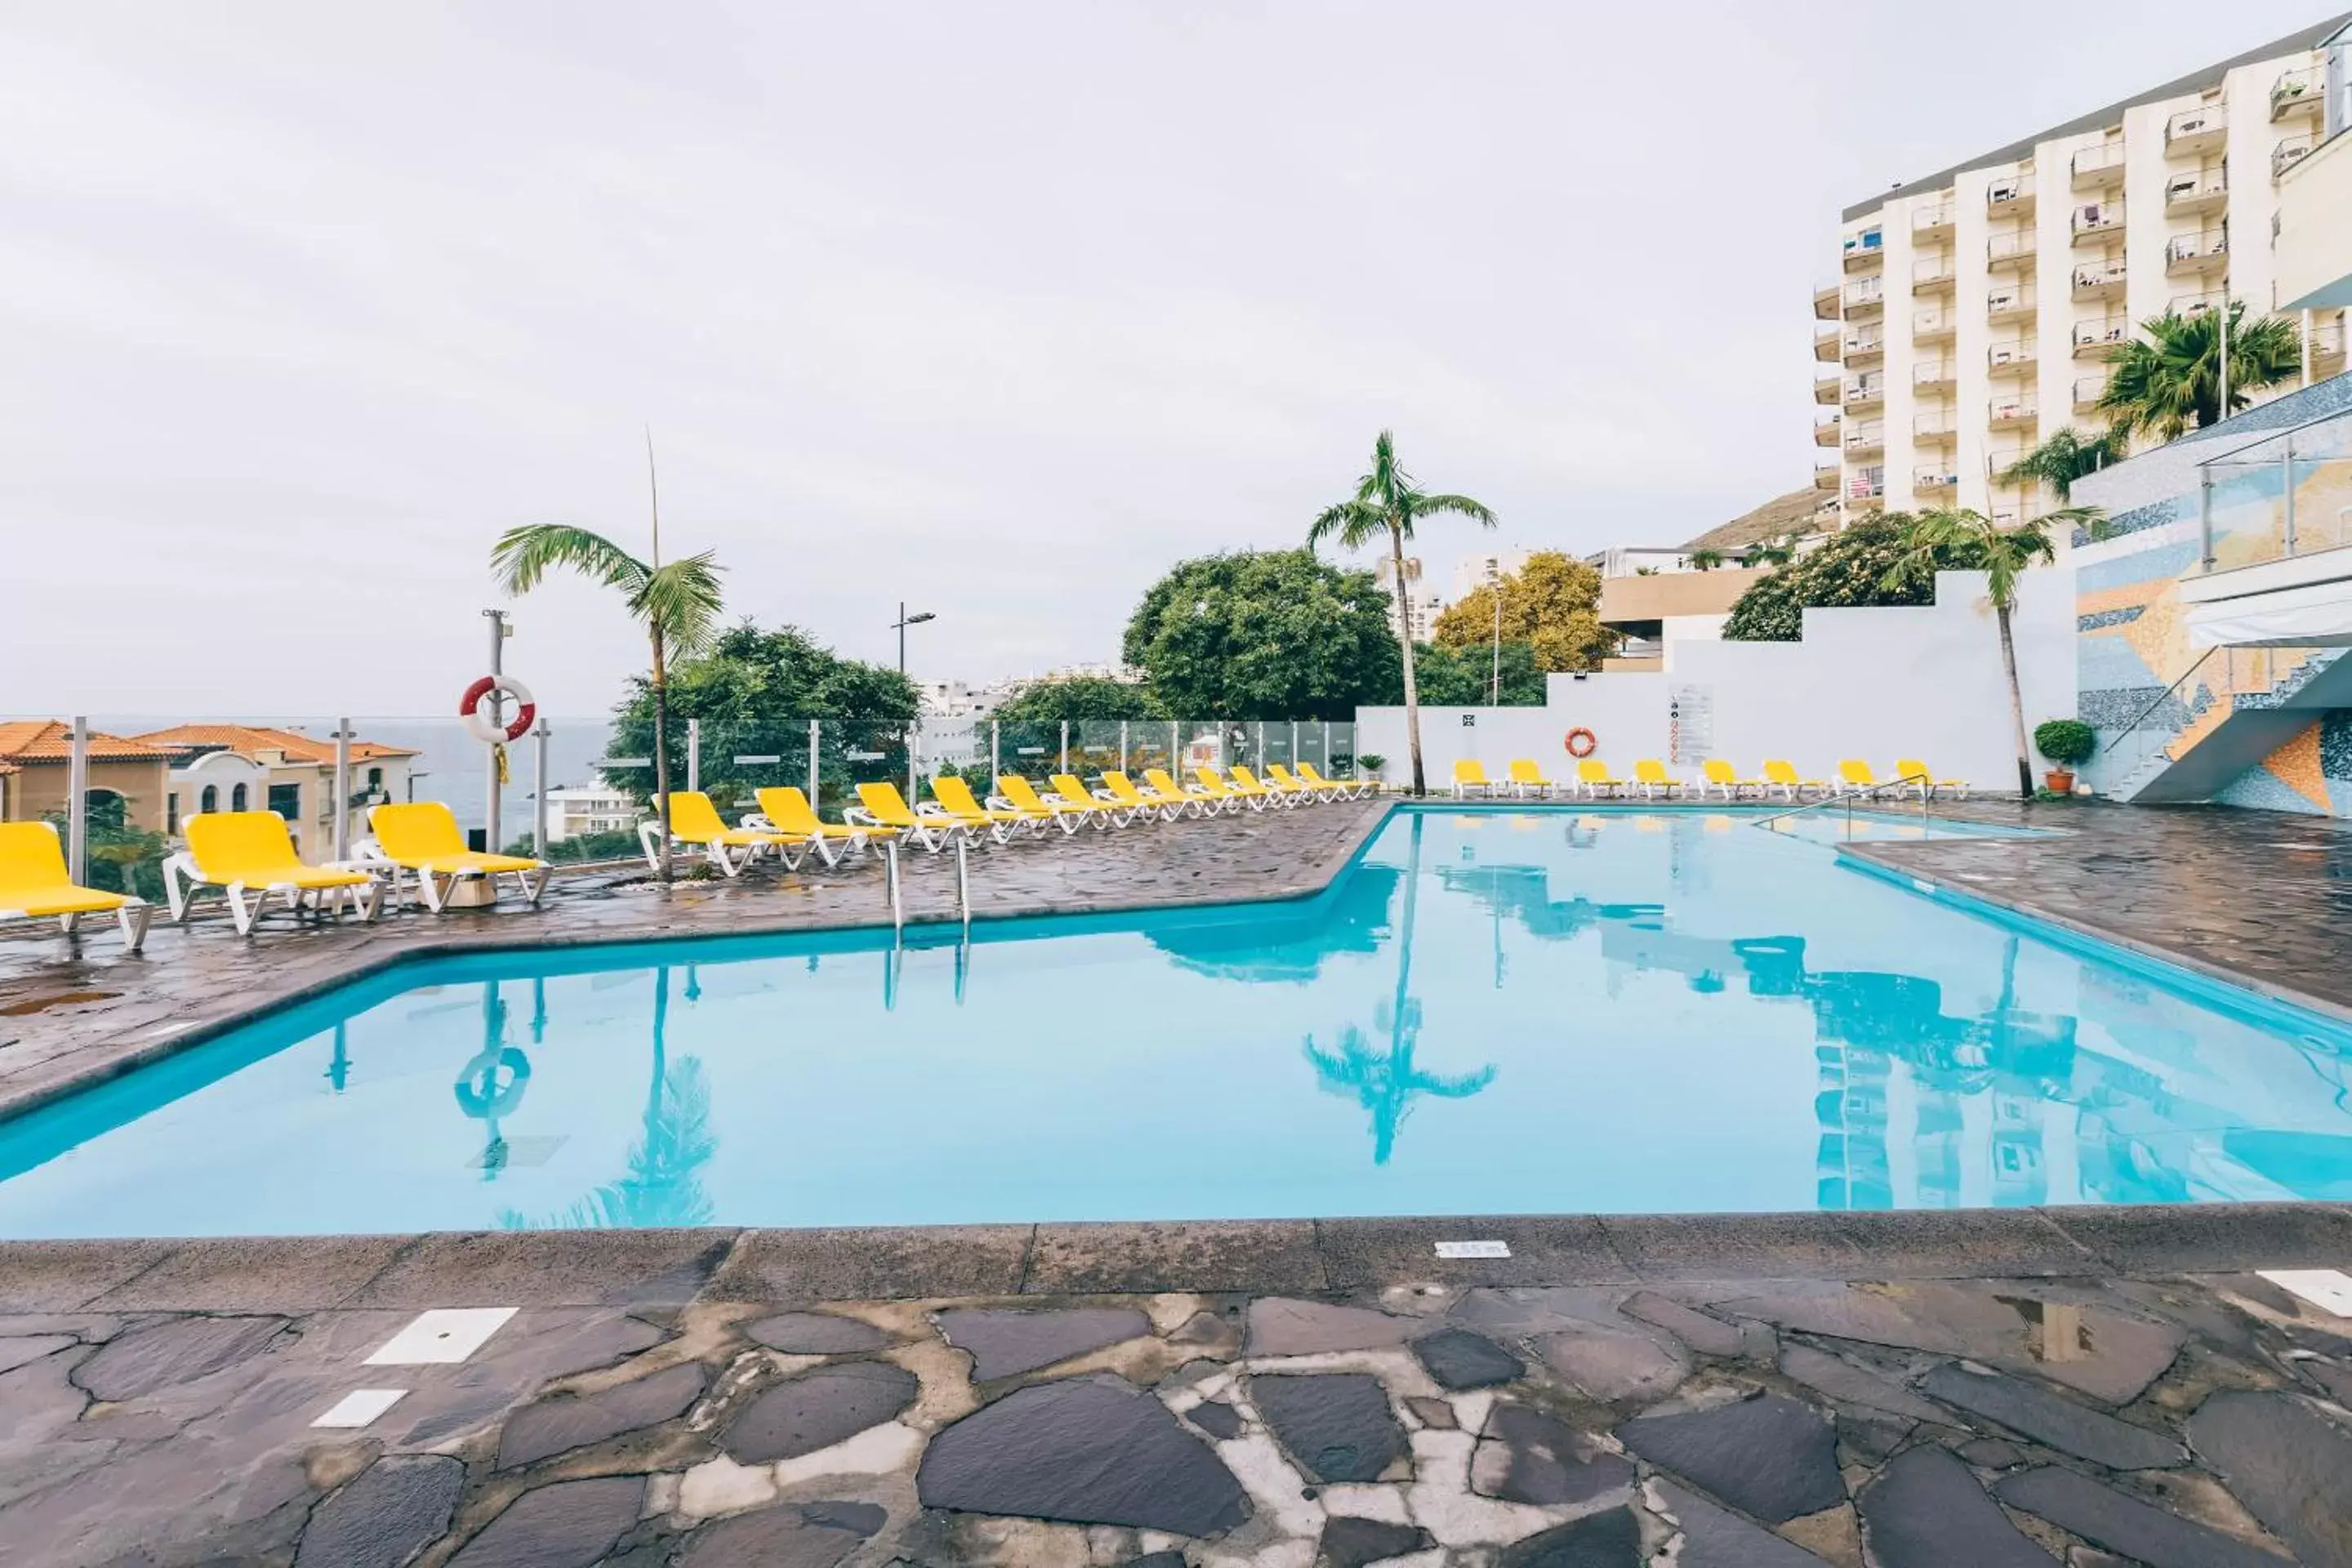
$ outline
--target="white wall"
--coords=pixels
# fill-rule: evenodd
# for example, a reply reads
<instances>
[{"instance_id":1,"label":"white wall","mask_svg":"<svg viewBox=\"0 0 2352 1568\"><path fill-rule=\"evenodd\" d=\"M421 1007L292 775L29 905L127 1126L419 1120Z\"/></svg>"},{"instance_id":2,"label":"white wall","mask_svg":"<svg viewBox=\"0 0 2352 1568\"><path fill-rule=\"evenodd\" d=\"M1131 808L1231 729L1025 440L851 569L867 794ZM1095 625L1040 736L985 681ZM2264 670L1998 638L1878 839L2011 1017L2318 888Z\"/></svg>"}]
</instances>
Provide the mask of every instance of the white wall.
<instances>
[{"instance_id":1,"label":"white wall","mask_svg":"<svg viewBox=\"0 0 2352 1568\"><path fill-rule=\"evenodd\" d=\"M1531 757L1555 777L1570 772L1563 743L1570 727L1592 729L1599 756L1622 774L1637 758L1667 755L1669 689L1696 684L1711 696L1714 740L1707 751L1752 773L1766 756L1789 759L1809 775L1827 774L1844 757L1861 757L1884 772L1906 755L1991 792L2014 788L2014 750L2007 688L1981 573L1939 573L1937 603L1931 606L1807 610L1802 640L1791 644L1677 640L1672 672L1550 677L1544 708L1423 709L1422 731L1427 777L1443 788L1456 757L1477 757L1495 773L1511 758ZM2075 712L2075 605L2070 569L2034 570L2022 580L2015 630L2028 727ZM1384 776L1394 783L1410 778L1402 708L1360 709L1358 751L1385 756Z\"/></svg>"}]
</instances>

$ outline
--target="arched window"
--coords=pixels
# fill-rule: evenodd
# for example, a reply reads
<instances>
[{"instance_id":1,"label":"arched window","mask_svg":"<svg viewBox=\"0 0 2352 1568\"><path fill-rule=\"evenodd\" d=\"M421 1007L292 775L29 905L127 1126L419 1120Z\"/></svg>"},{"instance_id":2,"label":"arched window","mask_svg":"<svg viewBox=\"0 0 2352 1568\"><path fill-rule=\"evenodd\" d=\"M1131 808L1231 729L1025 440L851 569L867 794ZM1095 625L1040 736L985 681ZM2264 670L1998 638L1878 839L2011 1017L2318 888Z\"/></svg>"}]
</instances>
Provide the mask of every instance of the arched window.
<instances>
[{"instance_id":1,"label":"arched window","mask_svg":"<svg viewBox=\"0 0 2352 1568\"><path fill-rule=\"evenodd\" d=\"M218 791L216 785L207 784L202 790L200 799L200 810L205 813L211 813L218 811Z\"/></svg>"},{"instance_id":2,"label":"arched window","mask_svg":"<svg viewBox=\"0 0 2352 1568\"><path fill-rule=\"evenodd\" d=\"M242 812L247 809L248 800L248 792L247 784L239 783L233 786L231 797L231 810L235 812Z\"/></svg>"},{"instance_id":3,"label":"arched window","mask_svg":"<svg viewBox=\"0 0 2352 1568\"><path fill-rule=\"evenodd\" d=\"M86 790L84 799L85 820L90 828L105 831L123 831L127 826L127 798L118 792L103 787Z\"/></svg>"}]
</instances>

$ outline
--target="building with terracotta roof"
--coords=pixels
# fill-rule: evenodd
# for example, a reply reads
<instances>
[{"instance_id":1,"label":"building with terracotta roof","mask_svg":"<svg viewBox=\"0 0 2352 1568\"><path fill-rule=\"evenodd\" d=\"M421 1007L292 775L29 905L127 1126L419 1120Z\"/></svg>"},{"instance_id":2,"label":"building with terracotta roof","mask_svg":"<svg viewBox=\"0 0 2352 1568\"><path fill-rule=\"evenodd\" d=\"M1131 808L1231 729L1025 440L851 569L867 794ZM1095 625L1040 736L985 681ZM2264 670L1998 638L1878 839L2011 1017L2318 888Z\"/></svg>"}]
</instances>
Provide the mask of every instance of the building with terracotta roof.
<instances>
[{"instance_id":1,"label":"building with terracotta roof","mask_svg":"<svg viewBox=\"0 0 2352 1568\"><path fill-rule=\"evenodd\" d=\"M303 854L318 855L332 847L336 813L333 740L273 727L233 724L185 724L149 732L137 740L173 748L180 761L170 772L167 818L173 831L182 816L205 811L269 809L286 818ZM404 797L410 767L418 752L355 739L350 748L352 773L344 806L352 837L364 836L367 806Z\"/></svg>"},{"instance_id":2,"label":"building with terracotta roof","mask_svg":"<svg viewBox=\"0 0 2352 1568\"><path fill-rule=\"evenodd\" d=\"M166 831L170 806L169 772L181 754L176 747L149 739L130 739L93 731L89 738L86 793L92 802L111 807L119 799L125 825L144 831ZM65 721L48 719L0 721L0 820L34 820L65 811L69 798L70 728Z\"/></svg>"}]
</instances>

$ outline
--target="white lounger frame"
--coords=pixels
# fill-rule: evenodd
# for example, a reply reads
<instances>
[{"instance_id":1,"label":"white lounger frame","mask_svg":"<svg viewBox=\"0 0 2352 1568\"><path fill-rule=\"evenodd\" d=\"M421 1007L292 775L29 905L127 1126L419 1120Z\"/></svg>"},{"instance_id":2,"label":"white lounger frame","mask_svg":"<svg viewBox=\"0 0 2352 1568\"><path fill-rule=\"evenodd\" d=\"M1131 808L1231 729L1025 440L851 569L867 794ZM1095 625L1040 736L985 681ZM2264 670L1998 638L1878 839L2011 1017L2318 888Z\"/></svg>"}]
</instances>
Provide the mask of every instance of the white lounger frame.
<instances>
[{"instance_id":1,"label":"white lounger frame","mask_svg":"<svg viewBox=\"0 0 2352 1568\"><path fill-rule=\"evenodd\" d=\"M126 952L135 953L141 951L154 913L154 907L137 896L127 896L125 902L111 911L120 928ZM27 911L0 907L0 919L56 919L62 934L70 938L77 935L80 921L86 916L110 912L98 910L74 911L50 916L34 916Z\"/></svg>"},{"instance_id":2,"label":"white lounger frame","mask_svg":"<svg viewBox=\"0 0 2352 1568\"><path fill-rule=\"evenodd\" d=\"M271 895L281 895L289 912L298 912L306 906L320 913L338 913L347 894L365 922L373 922L383 908L383 885L368 868L350 867L366 872L370 879L362 885L307 889L292 883L249 884L242 881L217 883L203 876L192 855L184 851L169 857L162 866L171 920L184 923L197 892L209 887L221 889L239 935L250 935L255 922L266 910ZM344 868L330 865L327 869Z\"/></svg>"},{"instance_id":3,"label":"white lounger frame","mask_svg":"<svg viewBox=\"0 0 2352 1568\"><path fill-rule=\"evenodd\" d=\"M415 871L415 876L427 909L435 913L442 912L448 897L461 880L478 878L489 879L495 898L497 878L510 876L530 907L538 907L551 876L551 866L540 861L532 871L490 871L470 868L448 872ZM396 906L406 900L408 869L385 856L376 839L365 837L352 846L353 864L384 878L388 885L386 897Z\"/></svg>"}]
</instances>

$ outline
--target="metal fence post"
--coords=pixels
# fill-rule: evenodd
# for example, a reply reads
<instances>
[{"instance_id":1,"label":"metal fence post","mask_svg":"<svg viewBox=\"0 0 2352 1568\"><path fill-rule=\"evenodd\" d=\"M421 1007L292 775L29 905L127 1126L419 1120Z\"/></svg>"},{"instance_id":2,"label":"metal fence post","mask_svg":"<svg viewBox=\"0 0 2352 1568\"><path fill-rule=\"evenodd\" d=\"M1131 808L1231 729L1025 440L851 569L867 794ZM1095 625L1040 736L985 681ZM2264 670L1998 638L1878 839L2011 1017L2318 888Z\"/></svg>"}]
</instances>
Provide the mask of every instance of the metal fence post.
<instances>
[{"instance_id":1,"label":"metal fence post","mask_svg":"<svg viewBox=\"0 0 2352 1568\"><path fill-rule=\"evenodd\" d=\"M2211 515L2212 483L2210 472L2200 467L2199 476L2199 510L2198 513L2200 570L2210 571L2214 564L2212 520Z\"/></svg>"},{"instance_id":2,"label":"metal fence post","mask_svg":"<svg viewBox=\"0 0 2352 1568\"><path fill-rule=\"evenodd\" d=\"M534 741L532 847L534 857L544 859L546 851L549 742L551 731L548 720L542 715L532 732Z\"/></svg>"},{"instance_id":3,"label":"metal fence post","mask_svg":"<svg viewBox=\"0 0 2352 1568\"><path fill-rule=\"evenodd\" d=\"M350 838L349 826L351 809L351 743L352 732L350 718L337 719L334 735L334 811L332 838L333 858L340 861L349 858ZM494 854L498 847L494 844L489 847Z\"/></svg>"},{"instance_id":4,"label":"metal fence post","mask_svg":"<svg viewBox=\"0 0 2352 1568\"><path fill-rule=\"evenodd\" d=\"M1289 755L1288 765L1295 770L1301 761L1298 744L1299 724L1295 719L1290 723Z\"/></svg>"},{"instance_id":5,"label":"metal fence post","mask_svg":"<svg viewBox=\"0 0 2352 1568\"><path fill-rule=\"evenodd\" d=\"M1068 753L1069 750L1069 721L1066 719L1060 722L1059 762L1059 771L1066 773L1069 768Z\"/></svg>"},{"instance_id":6,"label":"metal fence post","mask_svg":"<svg viewBox=\"0 0 2352 1568\"><path fill-rule=\"evenodd\" d=\"M1129 764L1129 721L1122 719L1119 722L1119 740L1118 743L1119 765L1122 771L1126 770Z\"/></svg>"},{"instance_id":7,"label":"metal fence post","mask_svg":"<svg viewBox=\"0 0 2352 1568\"><path fill-rule=\"evenodd\" d=\"M814 811L820 805L820 778L819 761L820 721L813 719L808 721L808 751L807 797Z\"/></svg>"},{"instance_id":8,"label":"metal fence post","mask_svg":"<svg viewBox=\"0 0 2352 1568\"><path fill-rule=\"evenodd\" d=\"M1255 722L1255 754L1252 761L1257 767L1262 768L1265 765L1265 725L1263 720Z\"/></svg>"},{"instance_id":9,"label":"metal fence post","mask_svg":"<svg viewBox=\"0 0 2352 1568\"><path fill-rule=\"evenodd\" d=\"M1001 727L999 721L992 718L990 724L990 770L992 783L1002 774L1001 752Z\"/></svg>"},{"instance_id":10,"label":"metal fence post","mask_svg":"<svg viewBox=\"0 0 2352 1568\"><path fill-rule=\"evenodd\" d=\"M700 747L701 731L699 718L689 718L688 723L687 744L688 752L687 763L687 791L698 794L700 790Z\"/></svg>"},{"instance_id":11,"label":"metal fence post","mask_svg":"<svg viewBox=\"0 0 2352 1568\"><path fill-rule=\"evenodd\" d=\"M2283 496L2284 500L2283 539L2284 554L2291 557L2296 553L2295 493L2294 485L2294 458L2292 448L2293 437L2290 433L2283 460Z\"/></svg>"},{"instance_id":12,"label":"metal fence post","mask_svg":"<svg viewBox=\"0 0 2352 1568\"><path fill-rule=\"evenodd\" d=\"M1170 725L1170 752L1171 772L1177 771L1183 760L1180 735L1181 721L1171 721Z\"/></svg>"},{"instance_id":13,"label":"metal fence post","mask_svg":"<svg viewBox=\"0 0 2352 1568\"><path fill-rule=\"evenodd\" d=\"M906 731L907 748L908 752L907 794L908 803L910 806L916 804L919 794L918 779L919 767L919 755L920 742L919 717L908 721Z\"/></svg>"},{"instance_id":14,"label":"metal fence post","mask_svg":"<svg viewBox=\"0 0 2352 1568\"><path fill-rule=\"evenodd\" d=\"M87 815L89 724L86 716L76 716L72 721L69 740L67 815L68 822L67 844L69 875L74 883L87 885L88 869Z\"/></svg>"}]
</instances>

